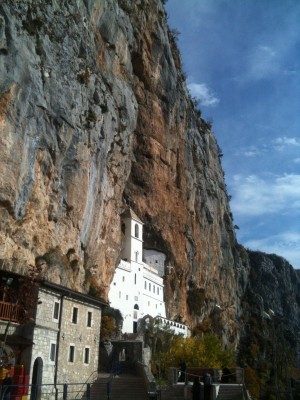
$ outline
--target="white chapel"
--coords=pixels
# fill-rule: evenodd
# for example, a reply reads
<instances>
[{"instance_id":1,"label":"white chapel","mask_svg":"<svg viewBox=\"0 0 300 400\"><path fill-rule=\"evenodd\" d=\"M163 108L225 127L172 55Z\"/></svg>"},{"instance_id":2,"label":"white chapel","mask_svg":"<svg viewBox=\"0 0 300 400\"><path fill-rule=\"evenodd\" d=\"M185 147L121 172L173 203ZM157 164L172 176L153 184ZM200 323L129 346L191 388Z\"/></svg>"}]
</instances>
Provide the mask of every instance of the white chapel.
<instances>
[{"instance_id":1,"label":"white chapel","mask_svg":"<svg viewBox=\"0 0 300 400\"><path fill-rule=\"evenodd\" d=\"M139 320L148 315L154 318L159 318L161 323L169 325L176 333L182 333L185 337L187 334L187 326L171 321L166 318L166 312L164 298L164 287L163 278L164 272L165 254L155 250L143 250L143 223L130 208L123 215L123 220L122 230L125 236L124 244L121 255L121 260L116 269L114 277L110 287L109 296L109 300L111 307L119 309L123 317L122 333L137 333Z\"/></svg>"}]
</instances>

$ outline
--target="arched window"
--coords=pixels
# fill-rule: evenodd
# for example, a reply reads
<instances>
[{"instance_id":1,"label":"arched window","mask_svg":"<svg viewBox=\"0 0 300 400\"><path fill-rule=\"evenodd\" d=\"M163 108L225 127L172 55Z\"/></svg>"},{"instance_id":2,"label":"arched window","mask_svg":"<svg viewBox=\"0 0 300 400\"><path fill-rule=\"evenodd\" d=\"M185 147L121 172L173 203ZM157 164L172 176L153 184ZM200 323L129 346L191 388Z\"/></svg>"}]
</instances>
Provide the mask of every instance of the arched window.
<instances>
[{"instance_id":1,"label":"arched window","mask_svg":"<svg viewBox=\"0 0 300 400\"><path fill-rule=\"evenodd\" d=\"M135 224L135 237L138 238L139 238L139 228L138 224Z\"/></svg>"},{"instance_id":2,"label":"arched window","mask_svg":"<svg viewBox=\"0 0 300 400\"><path fill-rule=\"evenodd\" d=\"M136 320L138 319L138 313L139 307L136 303L134 306L133 317L133 319Z\"/></svg>"}]
</instances>

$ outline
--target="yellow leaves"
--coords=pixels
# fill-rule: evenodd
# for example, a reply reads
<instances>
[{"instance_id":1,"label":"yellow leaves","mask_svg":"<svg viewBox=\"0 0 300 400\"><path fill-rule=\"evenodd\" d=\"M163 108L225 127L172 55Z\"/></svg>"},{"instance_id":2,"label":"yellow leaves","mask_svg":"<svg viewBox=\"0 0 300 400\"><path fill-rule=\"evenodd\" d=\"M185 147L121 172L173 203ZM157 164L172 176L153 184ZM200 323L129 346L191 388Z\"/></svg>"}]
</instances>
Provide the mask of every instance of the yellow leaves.
<instances>
[{"instance_id":1,"label":"yellow leaves","mask_svg":"<svg viewBox=\"0 0 300 400\"><path fill-rule=\"evenodd\" d=\"M174 367L179 366L180 362L184 361L188 367L220 368L224 365L231 366L234 364L235 354L233 350L227 350L223 349L220 339L211 335L207 335L202 338L197 337L191 338L185 338L177 336L173 338L168 351L155 355L156 360L160 360L163 369L165 370L169 367Z\"/></svg>"}]
</instances>

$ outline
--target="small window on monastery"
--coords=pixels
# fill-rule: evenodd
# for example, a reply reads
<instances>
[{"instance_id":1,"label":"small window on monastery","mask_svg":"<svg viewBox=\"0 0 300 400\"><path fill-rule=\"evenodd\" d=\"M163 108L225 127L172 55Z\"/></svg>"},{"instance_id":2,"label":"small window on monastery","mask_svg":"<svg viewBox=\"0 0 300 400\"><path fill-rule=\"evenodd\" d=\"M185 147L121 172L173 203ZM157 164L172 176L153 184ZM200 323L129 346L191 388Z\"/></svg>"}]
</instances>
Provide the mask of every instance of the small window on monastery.
<instances>
[{"instance_id":1,"label":"small window on monastery","mask_svg":"<svg viewBox=\"0 0 300 400\"><path fill-rule=\"evenodd\" d=\"M147 289L147 282L145 280L144 285L144 289Z\"/></svg>"},{"instance_id":2,"label":"small window on monastery","mask_svg":"<svg viewBox=\"0 0 300 400\"><path fill-rule=\"evenodd\" d=\"M88 311L87 314L87 327L91 327L92 325L92 311Z\"/></svg>"},{"instance_id":3,"label":"small window on monastery","mask_svg":"<svg viewBox=\"0 0 300 400\"><path fill-rule=\"evenodd\" d=\"M137 250L135 253L135 262L138 262L138 257L139 253Z\"/></svg>"},{"instance_id":4,"label":"small window on monastery","mask_svg":"<svg viewBox=\"0 0 300 400\"><path fill-rule=\"evenodd\" d=\"M121 291L119 291L119 299L121 299Z\"/></svg>"},{"instance_id":5,"label":"small window on monastery","mask_svg":"<svg viewBox=\"0 0 300 400\"><path fill-rule=\"evenodd\" d=\"M135 237L138 238L139 238L139 228L138 224L135 224Z\"/></svg>"},{"instance_id":6,"label":"small window on monastery","mask_svg":"<svg viewBox=\"0 0 300 400\"><path fill-rule=\"evenodd\" d=\"M150 306L150 301L148 301L148 306Z\"/></svg>"},{"instance_id":7,"label":"small window on monastery","mask_svg":"<svg viewBox=\"0 0 300 400\"><path fill-rule=\"evenodd\" d=\"M126 300L128 300L128 295L126 295Z\"/></svg>"},{"instance_id":8,"label":"small window on monastery","mask_svg":"<svg viewBox=\"0 0 300 400\"><path fill-rule=\"evenodd\" d=\"M56 352L56 343L50 343L50 351L49 358L51 362L55 362Z\"/></svg>"},{"instance_id":9,"label":"small window on monastery","mask_svg":"<svg viewBox=\"0 0 300 400\"><path fill-rule=\"evenodd\" d=\"M84 350L84 364L89 364L90 362L90 348L86 347Z\"/></svg>"},{"instance_id":10,"label":"small window on monastery","mask_svg":"<svg viewBox=\"0 0 300 400\"><path fill-rule=\"evenodd\" d=\"M149 283L149 291L151 291L151 283Z\"/></svg>"},{"instance_id":11,"label":"small window on monastery","mask_svg":"<svg viewBox=\"0 0 300 400\"><path fill-rule=\"evenodd\" d=\"M75 360L75 347L74 345L70 345L69 350L68 358L68 362L73 363Z\"/></svg>"},{"instance_id":12,"label":"small window on monastery","mask_svg":"<svg viewBox=\"0 0 300 400\"><path fill-rule=\"evenodd\" d=\"M53 320L54 320L58 321L59 317L59 313L60 303L57 301L54 302L53 313Z\"/></svg>"},{"instance_id":13,"label":"small window on monastery","mask_svg":"<svg viewBox=\"0 0 300 400\"><path fill-rule=\"evenodd\" d=\"M153 285L153 293L155 293L155 285Z\"/></svg>"},{"instance_id":14,"label":"small window on monastery","mask_svg":"<svg viewBox=\"0 0 300 400\"><path fill-rule=\"evenodd\" d=\"M72 322L73 324L77 324L78 320L78 309L77 307L73 307L72 318Z\"/></svg>"},{"instance_id":15,"label":"small window on monastery","mask_svg":"<svg viewBox=\"0 0 300 400\"><path fill-rule=\"evenodd\" d=\"M125 276L122 276L122 282L125 282Z\"/></svg>"},{"instance_id":16,"label":"small window on monastery","mask_svg":"<svg viewBox=\"0 0 300 400\"><path fill-rule=\"evenodd\" d=\"M135 272L134 279L134 284L138 283L137 282L137 277Z\"/></svg>"}]
</instances>

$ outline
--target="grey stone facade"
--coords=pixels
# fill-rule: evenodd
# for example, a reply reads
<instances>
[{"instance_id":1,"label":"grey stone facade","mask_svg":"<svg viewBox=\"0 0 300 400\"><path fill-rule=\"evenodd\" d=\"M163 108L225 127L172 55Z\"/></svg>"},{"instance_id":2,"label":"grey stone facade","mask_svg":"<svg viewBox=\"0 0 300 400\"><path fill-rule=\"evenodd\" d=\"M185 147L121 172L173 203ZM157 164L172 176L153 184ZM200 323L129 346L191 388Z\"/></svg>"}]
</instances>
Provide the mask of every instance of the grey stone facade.
<instances>
[{"instance_id":1,"label":"grey stone facade","mask_svg":"<svg viewBox=\"0 0 300 400\"><path fill-rule=\"evenodd\" d=\"M98 371L100 335L101 317L102 306L107 304L95 298L73 291L64 287L43 281L38 290L38 302L34 320L24 325L12 322L8 332L8 341L11 347L15 347L16 363L25 365L25 374L30 375L30 384L44 385L39 390L38 398L52 398L55 391L55 384L62 388L62 383L85 383ZM0 335L4 333L7 322L0 320Z\"/></svg>"},{"instance_id":2,"label":"grey stone facade","mask_svg":"<svg viewBox=\"0 0 300 400\"><path fill-rule=\"evenodd\" d=\"M67 382L85 382L98 368L98 360L100 337L101 311L100 309L84 302L77 302L67 297L63 299L62 308L62 315L60 335L58 362L58 383ZM73 321L74 311L75 307L77 310L77 315L76 322ZM73 351L73 360L71 353ZM71 352L71 345L73 349Z\"/></svg>"}]
</instances>

